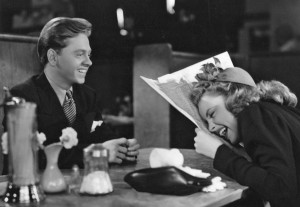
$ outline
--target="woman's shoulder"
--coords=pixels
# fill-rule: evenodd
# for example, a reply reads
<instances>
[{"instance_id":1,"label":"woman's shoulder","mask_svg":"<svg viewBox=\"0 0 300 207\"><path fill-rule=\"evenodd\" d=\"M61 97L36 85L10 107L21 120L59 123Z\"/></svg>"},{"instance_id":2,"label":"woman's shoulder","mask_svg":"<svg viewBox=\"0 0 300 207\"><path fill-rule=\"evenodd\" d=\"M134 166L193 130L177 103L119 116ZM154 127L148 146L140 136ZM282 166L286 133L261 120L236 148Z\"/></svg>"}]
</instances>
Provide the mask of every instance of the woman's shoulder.
<instances>
[{"instance_id":1,"label":"woman's shoulder","mask_svg":"<svg viewBox=\"0 0 300 207\"><path fill-rule=\"evenodd\" d=\"M261 101L259 102L251 103L249 106L245 107L243 111L237 116L241 118L244 117L251 118L252 116L254 120L256 118L259 116L280 117L284 117L288 115L290 115L294 117L298 117L299 120L300 118L300 110L297 108L281 105L272 101Z\"/></svg>"},{"instance_id":2,"label":"woman's shoulder","mask_svg":"<svg viewBox=\"0 0 300 207\"><path fill-rule=\"evenodd\" d=\"M276 110L274 111L281 110L298 110L299 112L299 109L297 108L285 105L281 105L281 104L275 102L275 101L270 100L268 101L262 101L250 103L249 106L245 107L245 110L243 111L250 111L254 110L263 109L271 111Z\"/></svg>"},{"instance_id":3,"label":"woman's shoulder","mask_svg":"<svg viewBox=\"0 0 300 207\"><path fill-rule=\"evenodd\" d=\"M277 103L276 103L273 101L260 101L258 102L254 102L249 104L249 106L245 108L245 111L249 110L250 111L254 110L263 109L271 110L280 108L285 107L281 105Z\"/></svg>"}]
</instances>

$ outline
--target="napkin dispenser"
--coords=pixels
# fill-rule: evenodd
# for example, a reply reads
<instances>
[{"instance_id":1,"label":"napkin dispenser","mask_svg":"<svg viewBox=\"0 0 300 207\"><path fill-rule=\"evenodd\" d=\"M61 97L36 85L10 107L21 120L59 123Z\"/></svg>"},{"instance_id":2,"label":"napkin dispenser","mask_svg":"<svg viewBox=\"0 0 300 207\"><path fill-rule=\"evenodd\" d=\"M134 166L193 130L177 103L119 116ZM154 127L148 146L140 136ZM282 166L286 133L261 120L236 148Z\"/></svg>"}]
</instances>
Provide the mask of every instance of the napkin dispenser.
<instances>
[{"instance_id":1,"label":"napkin dispenser","mask_svg":"<svg viewBox=\"0 0 300 207\"><path fill-rule=\"evenodd\" d=\"M132 187L136 190L140 192L146 192L158 194L175 195L187 195L195 193L201 191L203 188L212 184L211 180L208 178L201 178L195 177L183 171L176 167L172 166L165 167L151 168L146 168L134 171L129 173L125 175L124 180L126 182Z\"/></svg>"}]
</instances>

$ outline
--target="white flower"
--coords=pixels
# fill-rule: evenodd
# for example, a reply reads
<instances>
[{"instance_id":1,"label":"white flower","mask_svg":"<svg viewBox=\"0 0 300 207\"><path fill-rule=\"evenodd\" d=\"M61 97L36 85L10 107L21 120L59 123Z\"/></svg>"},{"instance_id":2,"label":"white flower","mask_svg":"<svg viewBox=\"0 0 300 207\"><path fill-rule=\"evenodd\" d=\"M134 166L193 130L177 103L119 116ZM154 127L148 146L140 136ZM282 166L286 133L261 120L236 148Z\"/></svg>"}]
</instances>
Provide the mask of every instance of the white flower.
<instances>
[{"instance_id":1,"label":"white flower","mask_svg":"<svg viewBox=\"0 0 300 207\"><path fill-rule=\"evenodd\" d=\"M42 147L44 142L46 141L46 137L44 133L42 131L41 133L37 132L37 140L40 146L41 147Z\"/></svg>"},{"instance_id":2,"label":"white flower","mask_svg":"<svg viewBox=\"0 0 300 207\"><path fill-rule=\"evenodd\" d=\"M66 128L62 130L62 134L59 139L60 139L61 142L66 149L69 149L78 144L77 133L73 128L69 127Z\"/></svg>"},{"instance_id":3,"label":"white flower","mask_svg":"<svg viewBox=\"0 0 300 207\"><path fill-rule=\"evenodd\" d=\"M7 132L6 132L2 134L2 143L1 141L2 149L2 153L4 154L8 154L8 143L7 136Z\"/></svg>"}]
</instances>

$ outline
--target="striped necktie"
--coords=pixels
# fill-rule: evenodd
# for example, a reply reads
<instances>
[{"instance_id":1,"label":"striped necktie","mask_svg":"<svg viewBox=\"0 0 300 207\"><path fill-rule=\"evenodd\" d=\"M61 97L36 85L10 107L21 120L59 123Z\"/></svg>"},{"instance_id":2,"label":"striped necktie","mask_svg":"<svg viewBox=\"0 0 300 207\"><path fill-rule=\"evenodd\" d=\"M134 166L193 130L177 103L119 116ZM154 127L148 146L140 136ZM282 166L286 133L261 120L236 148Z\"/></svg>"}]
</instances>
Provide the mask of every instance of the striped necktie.
<instances>
[{"instance_id":1,"label":"striped necktie","mask_svg":"<svg viewBox=\"0 0 300 207\"><path fill-rule=\"evenodd\" d=\"M68 120L70 125L72 125L74 122L76 118L76 108L74 100L72 96L72 91L70 90L69 89L66 93L65 99L63 105L63 109L66 116Z\"/></svg>"}]
</instances>

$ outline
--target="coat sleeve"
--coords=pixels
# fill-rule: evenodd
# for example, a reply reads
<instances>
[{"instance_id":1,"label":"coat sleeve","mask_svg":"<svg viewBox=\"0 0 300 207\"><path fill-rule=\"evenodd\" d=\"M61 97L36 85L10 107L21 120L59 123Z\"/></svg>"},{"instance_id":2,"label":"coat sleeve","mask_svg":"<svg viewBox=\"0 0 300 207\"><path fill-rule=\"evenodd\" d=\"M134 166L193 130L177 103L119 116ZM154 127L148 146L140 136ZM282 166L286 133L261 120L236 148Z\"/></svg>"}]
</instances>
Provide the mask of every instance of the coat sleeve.
<instances>
[{"instance_id":1,"label":"coat sleeve","mask_svg":"<svg viewBox=\"0 0 300 207\"><path fill-rule=\"evenodd\" d=\"M214 162L214 166L216 169L233 178L241 184L250 187L260 194L264 199L274 203L274 204L286 202L287 205L291 198L295 197L297 193L297 183L295 161L293 156L292 143L292 139L288 125L284 118L273 112L262 108L257 105L248 110L246 110L240 115L238 120L239 130L239 135L243 141L246 151L252 159L252 163L242 157L236 154L224 145L221 146L217 151Z\"/></svg>"}]
</instances>

